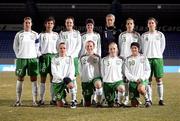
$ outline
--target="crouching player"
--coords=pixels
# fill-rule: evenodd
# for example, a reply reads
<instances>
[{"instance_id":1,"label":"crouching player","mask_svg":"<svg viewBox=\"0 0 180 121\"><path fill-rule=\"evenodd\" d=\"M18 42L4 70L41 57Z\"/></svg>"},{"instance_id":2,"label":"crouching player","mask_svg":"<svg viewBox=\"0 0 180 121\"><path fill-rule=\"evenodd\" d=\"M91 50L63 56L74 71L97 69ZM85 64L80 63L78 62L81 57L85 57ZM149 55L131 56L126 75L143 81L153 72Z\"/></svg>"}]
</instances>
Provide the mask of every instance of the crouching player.
<instances>
[{"instance_id":1,"label":"crouching player","mask_svg":"<svg viewBox=\"0 0 180 121\"><path fill-rule=\"evenodd\" d=\"M145 101L145 106L148 107L152 105L150 103L148 97L146 93L146 89L145 89L148 83L148 79L150 75L150 71L151 72L149 63L148 59L139 53L140 46L139 43L135 42L133 42L130 47L131 47L131 49L132 55L128 57L127 58L125 62L125 75L130 82L129 85L130 97L132 106L135 107L139 106L138 105L138 101L137 98L139 98L139 93L144 96L146 103Z\"/></svg>"},{"instance_id":2,"label":"crouching player","mask_svg":"<svg viewBox=\"0 0 180 121\"><path fill-rule=\"evenodd\" d=\"M75 80L74 64L73 60L70 56L66 56L66 47L65 43L60 43L58 47L59 49L59 55L53 58L51 62L51 69L53 77L52 84L53 82L53 87L56 99L56 103L58 107L62 107L64 103L64 99L66 96L65 88L66 89L67 87L70 91L72 96L71 108L76 108L75 102L74 102L76 99L75 88L73 82L74 78Z\"/></svg>"},{"instance_id":3,"label":"crouching player","mask_svg":"<svg viewBox=\"0 0 180 121\"><path fill-rule=\"evenodd\" d=\"M101 62L101 73L103 78L104 86L103 86L105 97L109 107L113 107L114 104L115 92L118 91L118 99L121 100L121 99L119 98L124 97L125 89L123 78L122 69L123 65L123 61L122 59L118 57L118 48L116 43L114 42L113 42L109 44L109 55L103 58Z\"/></svg>"},{"instance_id":4,"label":"crouching player","mask_svg":"<svg viewBox=\"0 0 180 121\"><path fill-rule=\"evenodd\" d=\"M94 42L90 40L91 41L87 41L85 46L86 52L86 54L82 55L80 59L80 75L82 83L82 92L84 100L84 106L89 107L91 104L91 96L93 95L94 89L97 96L96 105L98 107L102 106L101 105L101 100L103 91L102 86L100 70L100 56L95 54L94 52L95 44Z\"/></svg>"}]
</instances>

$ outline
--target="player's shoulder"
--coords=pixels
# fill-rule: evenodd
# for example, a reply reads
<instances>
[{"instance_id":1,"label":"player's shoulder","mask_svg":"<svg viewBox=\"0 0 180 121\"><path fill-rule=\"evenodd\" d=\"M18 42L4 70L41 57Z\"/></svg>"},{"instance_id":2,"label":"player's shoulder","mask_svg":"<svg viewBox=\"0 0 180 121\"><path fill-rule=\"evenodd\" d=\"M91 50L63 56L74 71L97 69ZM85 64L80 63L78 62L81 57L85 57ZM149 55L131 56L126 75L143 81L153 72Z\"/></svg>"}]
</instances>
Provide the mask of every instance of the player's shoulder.
<instances>
[{"instance_id":1,"label":"player's shoulder","mask_svg":"<svg viewBox=\"0 0 180 121\"><path fill-rule=\"evenodd\" d=\"M120 36L127 34L126 33L128 32L126 31L122 32L121 31Z\"/></svg>"},{"instance_id":2,"label":"player's shoulder","mask_svg":"<svg viewBox=\"0 0 180 121\"><path fill-rule=\"evenodd\" d=\"M31 33L37 35L39 34L33 30L32 29Z\"/></svg>"},{"instance_id":3,"label":"player's shoulder","mask_svg":"<svg viewBox=\"0 0 180 121\"><path fill-rule=\"evenodd\" d=\"M161 31L157 31L157 34L161 35L159 36L164 36L164 35Z\"/></svg>"},{"instance_id":4,"label":"player's shoulder","mask_svg":"<svg viewBox=\"0 0 180 121\"><path fill-rule=\"evenodd\" d=\"M80 35L82 36L86 36L87 32L84 32Z\"/></svg>"},{"instance_id":5,"label":"player's shoulder","mask_svg":"<svg viewBox=\"0 0 180 121\"><path fill-rule=\"evenodd\" d=\"M18 31L16 34L16 36L22 34L23 34L24 30L20 30L22 31Z\"/></svg>"},{"instance_id":6,"label":"player's shoulder","mask_svg":"<svg viewBox=\"0 0 180 121\"><path fill-rule=\"evenodd\" d=\"M133 34L137 36L141 36L140 35L138 32L134 31L133 30Z\"/></svg>"},{"instance_id":7,"label":"player's shoulder","mask_svg":"<svg viewBox=\"0 0 180 121\"><path fill-rule=\"evenodd\" d=\"M73 32L79 34L80 34L80 31L79 30L75 30L74 28Z\"/></svg>"},{"instance_id":8,"label":"player's shoulder","mask_svg":"<svg viewBox=\"0 0 180 121\"><path fill-rule=\"evenodd\" d=\"M148 31L146 32L144 32L141 36L143 37L151 33Z\"/></svg>"},{"instance_id":9,"label":"player's shoulder","mask_svg":"<svg viewBox=\"0 0 180 121\"><path fill-rule=\"evenodd\" d=\"M53 31L53 34L57 36L58 36L58 33Z\"/></svg>"}]
</instances>

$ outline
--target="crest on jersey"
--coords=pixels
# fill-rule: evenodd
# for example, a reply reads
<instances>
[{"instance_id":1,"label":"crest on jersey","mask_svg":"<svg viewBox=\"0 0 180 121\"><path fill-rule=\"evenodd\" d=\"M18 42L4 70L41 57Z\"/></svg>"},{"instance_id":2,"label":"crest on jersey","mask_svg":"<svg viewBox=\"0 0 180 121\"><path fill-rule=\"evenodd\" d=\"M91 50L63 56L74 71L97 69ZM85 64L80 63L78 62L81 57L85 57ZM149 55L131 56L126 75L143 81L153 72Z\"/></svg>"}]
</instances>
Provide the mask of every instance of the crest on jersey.
<instances>
[{"instance_id":1,"label":"crest on jersey","mask_svg":"<svg viewBox=\"0 0 180 121\"><path fill-rule=\"evenodd\" d=\"M122 42L126 42L126 36L122 36Z\"/></svg>"},{"instance_id":2,"label":"crest on jersey","mask_svg":"<svg viewBox=\"0 0 180 121\"><path fill-rule=\"evenodd\" d=\"M148 37L145 37L145 40L148 41Z\"/></svg>"},{"instance_id":3,"label":"crest on jersey","mask_svg":"<svg viewBox=\"0 0 180 121\"><path fill-rule=\"evenodd\" d=\"M87 63L86 59L82 59L82 64L86 64Z\"/></svg>"},{"instance_id":4,"label":"crest on jersey","mask_svg":"<svg viewBox=\"0 0 180 121\"><path fill-rule=\"evenodd\" d=\"M135 60L131 60L130 62L129 60L129 65L131 66L135 65Z\"/></svg>"},{"instance_id":5,"label":"crest on jersey","mask_svg":"<svg viewBox=\"0 0 180 121\"><path fill-rule=\"evenodd\" d=\"M68 35L63 35L63 37L61 37L65 40L68 39Z\"/></svg>"},{"instance_id":6,"label":"crest on jersey","mask_svg":"<svg viewBox=\"0 0 180 121\"><path fill-rule=\"evenodd\" d=\"M43 36L43 40L46 40L47 39L46 36Z\"/></svg>"}]
</instances>

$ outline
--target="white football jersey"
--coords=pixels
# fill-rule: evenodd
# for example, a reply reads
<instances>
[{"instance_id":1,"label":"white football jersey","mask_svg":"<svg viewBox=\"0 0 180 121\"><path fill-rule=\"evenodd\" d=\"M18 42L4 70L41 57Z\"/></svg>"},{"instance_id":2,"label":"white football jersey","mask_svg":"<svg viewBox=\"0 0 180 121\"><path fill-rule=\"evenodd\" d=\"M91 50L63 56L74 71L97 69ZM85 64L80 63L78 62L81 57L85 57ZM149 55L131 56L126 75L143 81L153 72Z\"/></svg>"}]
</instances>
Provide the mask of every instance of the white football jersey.
<instances>
[{"instance_id":1,"label":"white football jersey","mask_svg":"<svg viewBox=\"0 0 180 121\"><path fill-rule=\"evenodd\" d=\"M142 34L141 39L142 52L144 56L147 56L147 58L163 58L163 54L165 47L165 38L164 34L158 31L154 31L156 32L151 33L153 32L144 32L146 33Z\"/></svg>"},{"instance_id":2,"label":"white football jersey","mask_svg":"<svg viewBox=\"0 0 180 121\"><path fill-rule=\"evenodd\" d=\"M125 74L126 78L130 81L135 81L135 82L139 79L145 81L143 80L148 80L150 76L151 71L149 62L147 58L142 55L139 54L139 55L135 57L131 56L127 57L127 59L125 61Z\"/></svg>"},{"instance_id":3,"label":"white football jersey","mask_svg":"<svg viewBox=\"0 0 180 121\"><path fill-rule=\"evenodd\" d=\"M140 40L140 34L134 31L130 33L126 31L127 32L122 32L119 36L119 42L118 40L119 44L120 56L124 58L125 58L131 55L131 51L130 47L132 42L138 42L139 44Z\"/></svg>"},{"instance_id":4,"label":"white football jersey","mask_svg":"<svg viewBox=\"0 0 180 121\"><path fill-rule=\"evenodd\" d=\"M95 78L97 78L101 77L100 68L100 62L101 64L100 56L96 55L97 54L91 55L86 55L88 54L81 56L80 61L80 65L79 63L81 81L83 82L87 82L91 81Z\"/></svg>"},{"instance_id":5,"label":"white football jersey","mask_svg":"<svg viewBox=\"0 0 180 121\"><path fill-rule=\"evenodd\" d=\"M85 54L86 52L85 48L86 42L90 40L94 42L95 46L94 51L94 53L99 55L100 57L101 55L101 39L99 34L95 32L91 33L84 32L86 33L82 34L81 39L82 41L81 54L80 53L81 56Z\"/></svg>"},{"instance_id":6,"label":"white football jersey","mask_svg":"<svg viewBox=\"0 0 180 121\"><path fill-rule=\"evenodd\" d=\"M13 48L17 59L18 58L28 59L31 58L37 58L39 51L39 46L38 33L37 33L34 31L27 32L23 30L19 32L15 35L13 46Z\"/></svg>"},{"instance_id":7,"label":"white football jersey","mask_svg":"<svg viewBox=\"0 0 180 121\"><path fill-rule=\"evenodd\" d=\"M69 56L74 57L72 58L78 57L79 54L81 49L81 36L79 31L75 30L71 31L61 31L59 35L60 39L59 37L58 45L60 42L65 42L67 49L67 56Z\"/></svg>"},{"instance_id":8,"label":"white football jersey","mask_svg":"<svg viewBox=\"0 0 180 121\"><path fill-rule=\"evenodd\" d=\"M76 79L75 78L74 63L73 58L72 58L69 56L62 57L58 56L57 56L53 58L51 62L51 70L53 77L53 78L52 82L54 83L58 83L62 82L62 81L65 77L69 77L72 80Z\"/></svg>"},{"instance_id":9,"label":"white football jersey","mask_svg":"<svg viewBox=\"0 0 180 121\"><path fill-rule=\"evenodd\" d=\"M57 52L57 50L56 45L59 38L59 37L58 33L54 32L49 32L51 33L43 32L45 33L40 33L39 38L40 46L40 50L41 54L45 54L49 53L52 54L56 54Z\"/></svg>"},{"instance_id":10,"label":"white football jersey","mask_svg":"<svg viewBox=\"0 0 180 121\"><path fill-rule=\"evenodd\" d=\"M101 62L101 72L103 80L103 82L112 83L122 80L123 80L123 60L121 58L117 57L111 57L107 56L103 58Z\"/></svg>"}]
</instances>

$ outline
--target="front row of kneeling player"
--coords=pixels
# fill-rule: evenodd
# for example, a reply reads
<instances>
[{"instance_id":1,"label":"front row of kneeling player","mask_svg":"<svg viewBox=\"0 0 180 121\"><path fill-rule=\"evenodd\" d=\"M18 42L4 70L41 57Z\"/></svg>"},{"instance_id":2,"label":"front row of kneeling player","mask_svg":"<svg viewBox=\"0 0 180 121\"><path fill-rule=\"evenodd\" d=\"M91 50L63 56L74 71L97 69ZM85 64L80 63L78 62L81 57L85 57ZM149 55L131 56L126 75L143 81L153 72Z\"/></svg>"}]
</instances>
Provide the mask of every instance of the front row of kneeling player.
<instances>
[{"instance_id":1,"label":"front row of kneeling player","mask_svg":"<svg viewBox=\"0 0 180 121\"><path fill-rule=\"evenodd\" d=\"M146 87L148 83L148 79L150 75L150 66L147 58L139 53L139 44L136 42L132 42L131 47L132 55L125 60L121 59L118 55L118 48L116 43L111 43L109 46L109 55L105 57L101 60L100 57L93 52L94 48L94 42L89 40L86 44L86 49L87 53L79 58L79 62L80 62L79 66L80 72L83 100L83 105L87 107L91 105L91 98L95 89L97 97L96 103L98 107L102 105L102 101L104 96L109 107L114 106L115 93L117 93L117 101L119 105L123 104L122 100L124 96L125 90L124 82L126 78L129 82L129 90L131 102L132 106L137 106L138 104L139 92L145 99L145 107L149 107L151 104L146 93ZM76 102L76 90L73 81L75 79L74 72L74 67L73 60L70 56L66 56L66 47L65 43L59 43L59 55L52 59L51 66L52 70L53 80L52 79L56 100L57 106L62 107L65 103L66 91L70 91L72 97L71 108L75 108L77 103Z\"/></svg>"}]
</instances>

